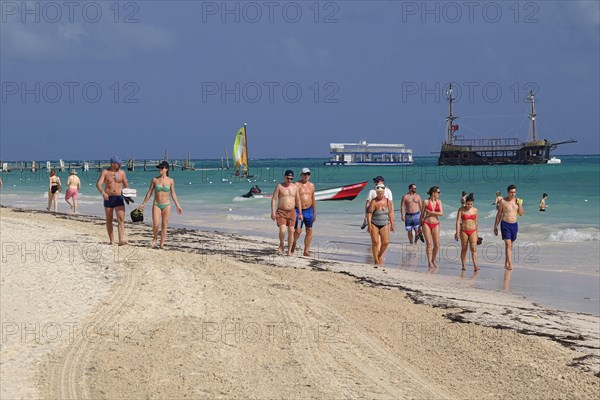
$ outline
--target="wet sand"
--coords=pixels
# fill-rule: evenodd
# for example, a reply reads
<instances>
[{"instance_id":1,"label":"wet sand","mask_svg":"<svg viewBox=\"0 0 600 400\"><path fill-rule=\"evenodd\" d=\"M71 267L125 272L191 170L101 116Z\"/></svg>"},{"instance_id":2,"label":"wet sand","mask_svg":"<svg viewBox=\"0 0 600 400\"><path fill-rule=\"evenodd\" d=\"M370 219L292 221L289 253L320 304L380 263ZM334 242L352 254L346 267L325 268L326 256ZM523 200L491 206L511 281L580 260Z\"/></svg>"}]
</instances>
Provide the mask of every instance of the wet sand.
<instances>
[{"instance_id":1,"label":"wet sand","mask_svg":"<svg viewBox=\"0 0 600 400\"><path fill-rule=\"evenodd\" d=\"M330 260L332 254L324 247L310 257L276 257L276 242L267 239L172 228L166 250L150 249L150 227L127 224L129 247L108 246L103 220L95 217L58 215L0 208L0 228L2 245L1 288L2 347L1 352L2 398L384 398L405 399L524 398L595 398L600 390L599 365L600 334L598 317L549 309L512 294L479 289L453 278Z\"/></svg>"}]
</instances>

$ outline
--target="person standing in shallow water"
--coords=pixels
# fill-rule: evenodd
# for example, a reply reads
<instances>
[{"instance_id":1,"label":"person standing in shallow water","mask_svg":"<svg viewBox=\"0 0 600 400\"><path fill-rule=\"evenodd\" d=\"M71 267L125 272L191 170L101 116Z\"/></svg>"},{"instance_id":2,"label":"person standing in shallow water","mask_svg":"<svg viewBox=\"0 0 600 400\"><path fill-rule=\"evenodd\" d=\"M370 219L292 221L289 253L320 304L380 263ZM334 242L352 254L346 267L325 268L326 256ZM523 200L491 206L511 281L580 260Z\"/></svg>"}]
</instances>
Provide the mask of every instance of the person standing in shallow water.
<instances>
[{"instance_id":1,"label":"person standing in shallow water","mask_svg":"<svg viewBox=\"0 0 600 400\"><path fill-rule=\"evenodd\" d=\"M121 169L122 161L119 157L113 156L110 161L111 165L109 168L102 171L96 185L97 189L102 195L106 219L106 227L109 238L109 244L114 244L113 225L113 215L116 213L118 224L118 229L119 245L123 245L127 244L124 238L124 225L125 205L122 193L122 188L128 188L129 186L125 172ZM104 184L104 190L102 187Z\"/></svg>"},{"instance_id":2,"label":"person standing in shallow water","mask_svg":"<svg viewBox=\"0 0 600 400\"><path fill-rule=\"evenodd\" d=\"M474 195L472 193L465 197L465 206L460 208L457 213L455 239L461 241L461 258L462 270L465 270L467 249L470 248L472 260L473 260L474 271L479 271L477 253L477 244L478 238L477 234L478 228L478 211L474 206Z\"/></svg>"},{"instance_id":3,"label":"person standing in shallow water","mask_svg":"<svg viewBox=\"0 0 600 400\"><path fill-rule=\"evenodd\" d=\"M540 199L539 210L541 212L545 212L548 207L545 202L546 202L547 198L548 198L548 194L544 193L543 192L543 196L541 200Z\"/></svg>"},{"instance_id":4,"label":"person standing in shallow water","mask_svg":"<svg viewBox=\"0 0 600 400\"><path fill-rule=\"evenodd\" d=\"M517 217L525 214L522 205L523 200L516 197L517 189L515 185L509 185L507 189L509 195L500 201L498 210L494 226L494 235L498 236L498 223L501 223L501 236L505 243L505 269L512 270L512 244L517 238L518 228Z\"/></svg>"},{"instance_id":5,"label":"person standing in shallow water","mask_svg":"<svg viewBox=\"0 0 600 400\"><path fill-rule=\"evenodd\" d=\"M443 209L441 200L439 200L441 192L438 186L432 186L427 193L430 197L422 203L420 226L425 238L427 259L429 268L437 268L436 260L439 249L440 241L440 221L437 219L443 215Z\"/></svg>"},{"instance_id":6,"label":"person standing in shallow water","mask_svg":"<svg viewBox=\"0 0 600 400\"><path fill-rule=\"evenodd\" d=\"M297 185L293 183L294 177L294 173L290 170L286 170L284 177L284 181L278 184L274 190L271 202L271 217L277 224L279 232L279 242L278 254L283 254L284 250L284 242L286 230L288 234L288 256L292 255L292 251L294 238L294 226L296 219L296 213L295 208L301 209L302 205ZM297 217L301 222L303 219L303 214L299 213ZM277 202L277 208L275 207Z\"/></svg>"},{"instance_id":7,"label":"person standing in shallow water","mask_svg":"<svg viewBox=\"0 0 600 400\"><path fill-rule=\"evenodd\" d=\"M56 174L56 172L53 168L50 172L49 182L48 199L48 204L47 209L49 212L52 206L52 203L54 203L54 213L58 212L58 196L60 191L60 187L62 186L60 179Z\"/></svg>"},{"instance_id":8,"label":"person standing in shallow water","mask_svg":"<svg viewBox=\"0 0 600 400\"><path fill-rule=\"evenodd\" d=\"M172 197L178 213L182 214L182 209L179 204L175 190L174 180L169 177L169 162L163 161L156 166L159 170L159 176L152 178L148 191L140 207L143 211L154 190L154 200L152 209L153 231L153 238L151 242L151 247L157 247L159 224L161 228L160 248L164 249L169 219L171 210L170 197Z\"/></svg>"},{"instance_id":9,"label":"person standing in shallow water","mask_svg":"<svg viewBox=\"0 0 600 400\"><path fill-rule=\"evenodd\" d=\"M76 170L71 170L70 175L67 181L67 190L65 196L65 201L69 204L71 208L71 212L78 213L78 205L77 200L78 196L78 192L80 189L80 180L77 174ZM72 199L72 203L68 200Z\"/></svg>"}]
</instances>

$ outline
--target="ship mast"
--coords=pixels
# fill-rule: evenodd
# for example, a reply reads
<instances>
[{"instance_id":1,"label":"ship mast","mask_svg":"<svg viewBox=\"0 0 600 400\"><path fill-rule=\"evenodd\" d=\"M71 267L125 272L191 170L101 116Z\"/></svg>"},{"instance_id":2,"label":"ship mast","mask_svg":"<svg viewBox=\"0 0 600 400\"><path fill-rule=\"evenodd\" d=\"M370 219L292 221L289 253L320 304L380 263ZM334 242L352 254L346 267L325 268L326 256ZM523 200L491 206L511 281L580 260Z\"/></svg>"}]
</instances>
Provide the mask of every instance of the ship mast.
<instances>
[{"instance_id":1,"label":"ship mast","mask_svg":"<svg viewBox=\"0 0 600 400\"><path fill-rule=\"evenodd\" d=\"M452 96L453 89L451 83L446 93L447 94L447 98L449 105L449 113L446 118L447 126L447 134L446 143L453 144L453 139L454 131L458 129L458 126L453 124L453 121L459 117L453 115L452 106L453 100L456 100Z\"/></svg>"},{"instance_id":2,"label":"ship mast","mask_svg":"<svg viewBox=\"0 0 600 400\"><path fill-rule=\"evenodd\" d=\"M533 142L537 141L537 138L535 122L536 115L535 110L535 96L533 92L534 91L530 91L529 95L527 98L529 101L531 106L531 110L529 116L531 123L531 129L530 127L531 133L531 141Z\"/></svg>"}]
</instances>

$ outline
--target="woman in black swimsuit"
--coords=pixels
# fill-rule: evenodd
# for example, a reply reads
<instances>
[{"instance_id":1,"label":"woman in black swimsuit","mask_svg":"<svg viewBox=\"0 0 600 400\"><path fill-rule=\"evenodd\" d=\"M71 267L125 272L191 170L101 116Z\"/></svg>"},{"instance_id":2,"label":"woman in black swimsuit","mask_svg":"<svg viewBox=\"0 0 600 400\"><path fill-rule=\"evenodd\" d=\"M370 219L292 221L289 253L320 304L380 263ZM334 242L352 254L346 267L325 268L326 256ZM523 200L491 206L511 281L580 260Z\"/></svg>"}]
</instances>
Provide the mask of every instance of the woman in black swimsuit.
<instances>
[{"instance_id":1,"label":"woman in black swimsuit","mask_svg":"<svg viewBox=\"0 0 600 400\"><path fill-rule=\"evenodd\" d=\"M52 202L54 202L54 212L58 212L58 195L61 188L61 182L54 169L50 171L49 183L48 200L48 204L47 209L49 212L52 205Z\"/></svg>"}]
</instances>

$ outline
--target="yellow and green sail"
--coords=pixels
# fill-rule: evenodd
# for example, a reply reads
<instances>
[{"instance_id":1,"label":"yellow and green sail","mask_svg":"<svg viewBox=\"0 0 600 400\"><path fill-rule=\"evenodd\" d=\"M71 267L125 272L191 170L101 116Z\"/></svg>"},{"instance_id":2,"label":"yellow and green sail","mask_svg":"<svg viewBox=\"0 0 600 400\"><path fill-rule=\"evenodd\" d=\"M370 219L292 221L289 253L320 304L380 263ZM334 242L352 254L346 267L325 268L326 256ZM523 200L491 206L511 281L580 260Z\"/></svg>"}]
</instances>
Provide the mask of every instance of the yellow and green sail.
<instances>
[{"instance_id":1,"label":"yellow and green sail","mask_svg":"<svg viewBox=\"0 0 600 400\"><path fill-rule=\"evenodd\" d=\"M233 160L236 170L238 171L242 170L244 174L247 174L249 169L248 162L247 150L246 131L246 124L238 131L234 144L233 151Z\"/></svg>"}]
</instances>

